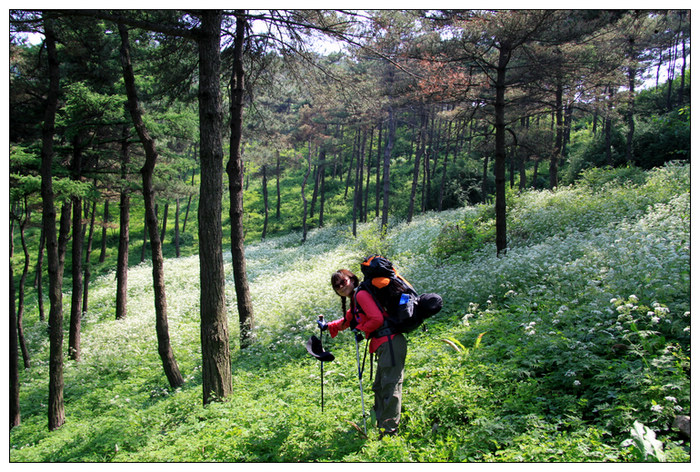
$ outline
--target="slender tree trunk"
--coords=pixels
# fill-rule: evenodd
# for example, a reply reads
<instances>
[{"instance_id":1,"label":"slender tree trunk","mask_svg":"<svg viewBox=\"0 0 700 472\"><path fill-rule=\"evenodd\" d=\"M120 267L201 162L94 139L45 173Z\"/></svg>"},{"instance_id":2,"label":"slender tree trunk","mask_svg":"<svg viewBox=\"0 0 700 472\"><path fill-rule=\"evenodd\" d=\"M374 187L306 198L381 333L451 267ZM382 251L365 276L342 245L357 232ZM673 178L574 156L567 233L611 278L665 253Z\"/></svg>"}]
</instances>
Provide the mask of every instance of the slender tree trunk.
<instances>
[{"instance_id":1,"label":"slender tree trunk","mask_svg":"<svg viewBox=\"0 0 700 472\"><path fill-rule=\"evenodd\" d=\"M142 244L141 255L140 261L142 264L145 260L146 256L146 248L148 241L148 224L147 220L148 220L146 213L144 211L144 228Z\"/></svg>"},{"instance_id":2,"label":"slender tree trunk","mask_svg":"<svg viewBox=\"0 0 700 472\"><path fill-rule=\"evenodd\" d=\"M167 225L168 215L169 206L169 202L166 202L164 207L163 214L163 219L160 236L161 244L164 244L165 237Z\"/></svg>"},{"instance_id":3,"label":"slender tree trunk","mask_svg":"<svg viewBox=\"0 0 700 472\"><path fill-rule=\"evenodd\" d=\"M105 262L106 254L107 228L109 224L110 217L109 204L109 200L106 198L104 206L103 223L102 230L101 251L99 261L101 263Z\"/></svg>"},{"instance_id":4,"label":"slender tree trunk","mask_svg":"<svg viewBox=\"0 0 700 472\"><path fill-rule=\"evenodd\" d=\"M75 196L71 198L73 211L72 228L72 286L68 352L69 358L75 361L80 361L80 345L82 308L83 273L82 260L84 233L82 220L83 208L83 202L81 198ZM72 180L79 181L82 171L82 152L79 133L73 140L73 161L71 165Z\"/></svg>"},{"instance_id":5,"label":"slender tree trunk","mask_svg":"<svg viewBox=\"0 0 700 472\"><path fill-rule=\"evenodd\" d=\"M19 397L20 393L18 347L18 337L15 299L16 297L14 281L14 274L12 264L12 233L10 236L10 259L9 263L10 267L9 280L10 285L9 296L10 301L9 314L9 359L10 363L9 368L10 378L9 382L10 390L10 429L20 425L21 418Z\"/></svg>"},{"instance_id":6,"label":"slender tree trunk","mask_svg":"<svg viewBox=\"0 0 700 472\"><path fill-rule=\"evenodd\" d=\"M505 146L505 133L506 129L505 116L505 104L506 76L507 66L510 59L511 51L509 44L500 44L496 83L495 118L495 162L494 169L496 188L496 201L495 205L496 215L496 238L497 254L501 255L505 253L507 245L506 226L505 157L506 159Z\"/></svg>"},{"instance_id":7,"label":"slender tree trunk","mask_svg":"<svg viewBox=\"0 0 700 472\"><path fill-rule=\"evenodd\" d=\"M421 165L425 151L425 145L428 119L428 115L423 105L420 108L420 117L421 121L419 130L416 139L416 148L414 162L413 176L408 210L407 223L411 222L413 217L419 176Z\"/></svg>"},{"instance_id":8,"label":"slender tree trunk","mask_svg":"<svg viewBox=\"0 0 700 472\"><path fill-rule=\"evenodd\" d=\"M485 152L483 160L482 172L481 191L481 199L483 203L487 202L488 196L488 181L489 159L489 154Z\"/></svg>"},{"instance_id":9,"label":"slender tree trunk","mask_svg":"<svg viewBox=\"0 0 700 472\"><path fill-rule=\"evenodd\" d=\"M137 96L130 55L128 33L125 25L118 25L122 43L121 57L125 86L127 93L129 110L136 131L143 145L146 156L145 163L141 170L146 218L151 242L154 301L156 316L156 331L158 343L158 350L168 382L172 389L181 386L184 382L174 357L170 342L168 327L166 293L165 288L162 247L158 231L158 224L155 209L153 182L153 174L158 156L154 142L144 124Z\"/></svg>"},{"instance_id":10,"label":"slender tree trunk","mask_svg":"<svg viewBox=\"0 0 700 472\"><path fill-rule=\"evenodd\" d=\"M358 136L361 140L358 147L358 155L357 164L355 170L355 179L353 205L353 219L352 228L353 236L356 236L357 232L357 225L358 217L362 212L362 200L363 188L362 184L363 180L363 170L364 148L366 140L366 133L362 131L362 137Z\"/></svg>"},{"instance_id":11,"label":"slender tree trunk","mask_svg":"<svg viewBox=\"0 0 700 472\"><path fill-rule=\"evenodd\" d=\"M325 180L326 158L326 150L324 145L322 145L319 151L319 163L320 185L320 194L319 217L318 226L319 228L323 227L324 223L325 190Z\"/></svg>"},{"instance_id":12,"label":"slender tree trunk","mask_svg":"<svg viewBox=\"0 0 700 472\"><path fill-rule=\"evenodd\" d=\"M130 211L130 193L128 188L126 188L127 168L130 158L128 137L129 135L128 129L125 125L123 132L122 141L121 177L123 186L120 191L120 227L116 276L117 280L116 307L116 319L125 319L127 315L127 310L128 268L129 233Z\"/></svg>"},{"instance_id":13,"label":"slender tree trunk","mask_svg":"<svg viewBox=\"0 0 700 472\"><path fill-rule=\"evenodd\" d=\"M281 197L280 180L281 166L279 149L276 152L276 189L277 195L276 214L276 218L279 220L281 217Z\"/></svg>"},{"instance_id":14,"label":"slender tree trunk","mask_svg":"<svg viewBox=\"0 0 700 472\"><path fill-rule=\"evenodd\" d=\"M307 210L308 204L307 199L305 195L305 188L310 174L311 168L310 160L310 155L307 154L307 170L304 176L301 186L301 194L303 205L302 224L303 234L302 239L302 243L306 241L307 233ZM309 151L310 153L310 146Z\"/></svg>"},{"instance_id":15,"label":"slender tree trunk","mask_svg":"<svg viewBox=\"0 0 700 472\"><path fill-rule=\"evenodd\" d=\"M563 86L561 80L558 80L555 95L555 114L556 118L555 143L553 152L551 153L549 171L549 188L552 189L556 188L558 184L558 166L563 144L563 133L564 129L563 122Z\"/></svg>"},{"instance_id":16,"label":"slender tree trunk","mask_svg":"<svg viewBox=\"0 0 700 472\"><path fill-rule=\"evenodd\" d=\"M369 210L370 181L371 177L372 152L374 133L374 127L372 127L370 131L369 143L369 147L366 151L366 160L363 156L366 162L366 174L364 190L364 197L362 217L362 221L365 222L367 221L367 214Z\"/></svg>"},{"instance_id":17,"label":"slender tree trunk","mask_svg":"<svg viewBox=\"0 0 700 472\"><path fill-rule=\"evenodd\" d=\"M264 220L261 238L263 240L265 240L267 231L269 211L268 194L267 169L264 163L262 169L262 189L264 208Z\"/></svg>"},{"instance_id":18,"label":"slender tree trunk","mask_svg":"<svg viewBox=\"0 0 700 472\"><path fill-rule=\"evenodd\" d=\"M354 174L355 168L353 167L355 155L359 146L360 136L360 132L359 127L355 134L351 156L347 174L345 187L344 198L347 198L348 193L351 180L352 180L352 175ZM342 165L341 167L341 173L342 171Z\"/></svg>"},{"instance_id":19,"label":"slender tree trunk","mask_svg":"<svg viewBox=\"0 0 700 472\"><path fill-rule=\"evenodd\" d=\"M449 121L446 133L447 136L446 141L446 147L443 161L442 170L441 183L440 181L438 200L438 210L440 213L443 209L444 191L446 182L447 172L447 167L450 148L451 141L452 137L452 121Z\"/></svg>"},{"instance_id":20,"label":"slender tree trunk","mask_svg":"<svg viewBox=\"0 0 700 472\"><path fill-rule=\"evenodd\" d=\"M380 121L378 138L377 145L376 165L375 200L375 218L379 217L379 206L381 191L381 178L380 174L382 167L381 156L382 158L382 150L381 146L382 142L382 135L383 127Z\"/></svg>"},{"instance_id":21,"label":"slender tree trunk","mask_svg":"<svg viewBox=\"0 0 700 472\"><path fill-rule=\"evenodd\" d=\"M393 151L396 127L394 112L393 108L390 105L389 109L388 126L386 142L384 149L383 174L383 196L382 215L380 233L383 237L388 228L389 198L390 188L390 184L389 180L390 176L390 164Z\"/></svg>"},{"instance_id":22,"label":"slender tree trunk","mask_svg":"<svg viewBox=\"0 0 700 472\"><path fill-rule=\"evenodd\" d=\"M43 265L45 242L45 235L43 225L41 227L38 253L36 267L36 272L35 285L37 292L37 298L39 313L39 318L41 322L45 322L45 315L43 299Z\"/></svg>"},{"instance_id":23,"label":"slender tree trunk","mask_svg":"<svg viewBox=\"0 0 700 472\"><path fill-rule=\"evenodd\" d=\"M526 168L525 164L526 159L526 155L523 150L519 150L518 153L519 179L520 177L519 188L521 191L527 189L526 174Z\"/></svg>"},{"instance_id":24,"label":"slender tree trunk","mask_svg":"<svg viewBox=\"0 0 700 472\"><path fill-rule=\"evenodd\" d=\"M86 244L86 251L84 267L83 288L83 310L88 311L89 289L89 285L91 274L90 260L91 258L92 247L94 232L95 215L96 207L96 202L93 201L90 213L90 219L87 243Z\"/></svg>"},{"instance_id":25,"label":"slender tree trunk","mask_svg":"<svg viewBox=\"0 0 700 472\"><path fill-rule=\"evenodd\" d=\"M314 164L313 177L314 183L314 187L313 189L311 202L309 215L312 220L315 213L316 202L317 202L320 183L320 177L319 168L318 164ZM315 151L318 154L318 146L317 144ZM309 142L309 146L311 146L311 142ZM308 153L311 153L310 149Z\"/></svg>"},{"instance_id":26,"label":"slender tree trunk","mask_svg":"<svg viewBox=\"0 0 700 472\"><path fill-rule=\"evenodd\" d=\"M243 109L243 99L245 87L244 79L243 52L245 33L247 22L243 11L236 10L236 35L234 41L233 73L231 77L231 102L230 106L231 116L230 156L227 168L229 180L232 259L237 306L239 315L240 347L244 349L253 343L253 331L255 326L253 308L247 276L244 242L243 213L243 192L242 185L244 172L241 151Z\"/></svg>"},{"instance_id":27,"label":"slender tree trunk","mask_svg":"<svg viewBox=\"0 0 700 472\"><path fill-rule=\"evenodd\" d=\"M83 243L84 235L82 229L82 200L73 196L73 224L72 231L73 235L72 246L72 284L71 305L68 354L71 359L75 361L80 361L80 339L82 308L82 291L83 287L82 274L82 261Z\"/></svg>"},{"instance_id":28,"label":"slender tree trunk","mask_svg":"<svg viewBox=\"0 0 700 472\"><path fill-rule=\"evenodd\" d=\"M53 156L53 142L59 90L59 68L56 50L56 41L52 19L48 18L44 11L45 37L49 68L49 89L45 105L42 130L41 169L41 189L44 231L48 264L50 309L49 316L49 387L48 410L48 429L53 432L65 423L63 364L63 331L62 286L63 268L60 263L56 230L56 213L51 171Z\"/></svg>"},{"instance_id":29,"label":"slender tree trunk","mask_svg":"<svg viewBox=\"0 0 700 472\"><path fill-rule=\"evenodd\" d=\"M24 258L24 263L19 285L19 301L16 316L16 328L18 336L20 349L22 354L25 369L31 368L30 354L26 344L26 340L24 335L23 322L25 290L26 280L29 269L30 258L25 236L25 228L29 221L29 214L26 199L24 206L25 210L25 215L20 222L19 228L20 230L20 237Z\"/></svg>"},{"instance_id":30,"label":"slender tree trunk","mask_svg":"<svg viewBox=\"0 0 700 472\"><path fill-rule=\"evenodd\" d=\"M176 210L175 214L174 233L174 241L176 253L176 257L179 258L180 256L180 231L179 229L180 199L176 197Z\"/></svg>"},{"instance_id":31,"label":"slender tree trunk","mask_svg":"<svg viewBox=\"0 0 700 472\"><path fill-rule=\"evenodd\" d=\"M200 309L201 323L203 404L228 397L232 391L229 338L225 296L225 278L222 247L222 226L221 222L222 206L223 157L222 136L222 108L220 92L220 34L222 18L222 11L206 10L201 15L202 23L198 40L199 62L199 98L200 148L201 178L200 200L198 212L200 249ZM238 187L243 184L240 179L233 179ZM231 201L232 207L237 202Z\"/></svg>"},{"instance_id":32,"label":"slender tree trunk","mask_svg":"<svg viewBox=\"0 0 700 472\"><path fill-rule=\"evenodd\" d=\"M628 83L629 89L628 94L629 94L627 114L627 119L628 129L626 139L626 162L630 163L634 161L633 148L633 144L635 129L634 115L635 111L634 107L635 97L635 88L637 69L631 65L628 69ZM634 60L636 58L632 57L630 59ZM635 55L632 51L630 54Z\"/></svg>"},{"instance_id":33,"label":"slender tree trunk","mask_svg":"<svg viewBox=\"0 0 700 472\"><path fill-rule=\"evenodd\" d=\"M681 78L678 99L678 106L683 106L685 83L685 74L687 62L685 38L684 37L681 39L682 51L682 60L681 69L680 74L681 72ZM679 14L683 15L686 13L682 12Z\"/></svg>"},{"instance_id":34,"label":"slender tree trunk","mask_svg":"<svg viewBox=\"0 0 700 472\"><path fill-rule=\"evenodd\" d=\"M604 132L605 146L606 160L609 165L612 166L614 165L612 154L612 116L614 103L613 98L614 92L612 88L608 85L608 101L604 125Z\"/></svg>"}]
</instances>

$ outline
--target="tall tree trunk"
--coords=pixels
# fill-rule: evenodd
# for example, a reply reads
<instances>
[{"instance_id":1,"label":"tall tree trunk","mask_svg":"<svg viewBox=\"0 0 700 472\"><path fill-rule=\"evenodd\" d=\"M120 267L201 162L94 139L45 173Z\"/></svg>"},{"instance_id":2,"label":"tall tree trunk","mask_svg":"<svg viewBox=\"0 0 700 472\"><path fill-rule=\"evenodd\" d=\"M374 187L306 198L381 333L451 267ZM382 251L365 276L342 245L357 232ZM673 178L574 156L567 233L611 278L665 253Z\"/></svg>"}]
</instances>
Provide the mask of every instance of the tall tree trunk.
<instances>
[{"instance_id":1,"label":"tall tree trunk","mask_svg":"<svg viewBox=\"0 0 700 472\"><path fill-rule=\"evenodd\" d=\"M180 200L179 196L176 200L176 210L175 214L174 233L174 243L176 251L176 257L179 258L180 256L180 232L179 228Z\"/></svg>"},{"instance_id":2,"label":"tall tree trunk","mask_svg":"<svg viewBox=\"0 0 700 472\"><path fill-rule=\"evenodd\" d=\"M608 97L607 106L604 124L604 131L605 147L606 161L610 167L614 165L612 154L612 118L614 103L613 99L614 91L611 86L608 86Z\"/></svg>"},{"instance_id":3,"label":"tall tree trunk","mask_svg":"<svg viewBox=\"0 0 700 472\"><path fill-rule=\"evenodd\" d=\"M488 197L488 181L489 159L489 154L485 152L483 159L482 173L481 190L481 201L486 204Z\"/></svg>"},{"instance_id":4,"label":"tall tree trunk","mask_svg":"<svg viewBox=\"0 0 700 472\"><path fill-rule=\"evenodd\" d=\"M120 227L116 276L117 280L116 307L116 319L126 319L127 313L128 263L130 208L130 193L126 182L128 166L130 158L128 135L129 136L128 128L125 126L123 130L121 156L121 171L122 187L120 190Z\"/></svg>"},{"instance_id":5,"label":"tall tree trunk","mask_svg":"<svg viewBox=\"0 0 700 472\"><path fill-rule=\"evenodd\" d=\"M122 43L121 50L121 59L129 111L136 131L142 143L146 156L145 162L141 170L145 211L151 244L154 299L156 318L156 331L158 343L158 350L166 376L171 387L175 388L183 385L184 381L174 357L169 337L167 313L167 303L165 287L162 248L158 230L158 224L155 209L153 182L153 174L158 156L155 144L144 124L137 96L130 55L128 33L125 25L118 25Z\"/></svg>"},{"instance_id":6,"label":"tall tree trunk","mask_svg":"<svg viewBox=\"0 0 700 472\"><path fill-rule=\"evenodd\" d=\"M83 284L82 277L83 273L82 264L82 259L84 236L82 219L83 209L83 203L81 198L73 196L72 201L73 210L72 231L73 235L72 242L72 283L71 306L69 329L69 337L68 354L71 359L75 361L80 361L80 344L82 309L82 296ZM79 180L82 172L82 151L78 136L74 139L73 146L72 179Z\"/></svg>"},{"instance_id":7,"label":"tall tree trunk","mask_svg":"<svg viewBox=\"0 0 700 472\"><path fill-rule=\"evenodd\" d=\"M372 153L373 142L374 136L374 127L370 128L369 146L366 152L366 174L364 190L364 197L362 219L363 223L367 221L367 214L369 210L370 181L371 177Z\"/></svg>"},{"instance_id":8,"label":"tall tree trunk","mask_svg":"<svg viewBox=\"0 0 700 472\"><path fill-rule=\"evenodd\" d=\"M279 149L276 152L276 191L277 195L276 214L276 218L279 220L281 217L281 197L280 180L281 166Z\"/></svg>"},{"instance_id":9,"label":"tall tree trunk","mask_svg":"<svg viewBox=\"0 0 700 472\"><path fill-rule=\"evenodd\" d=\"M267 168L265 164L263 164L262 169L262 189L264 208L264 219L262 232L261 239L265 241L267 231L269 211L268 194L267 172Z\"/></svg>"},{"instance_id":10,"label":"tall tree trunk","mask_svg":"<svg viewBox=\"0 0 700 472\"><path fill-rule=\"evenodd\" d=\"M382 215L380 233L383 238L388 228L389 198L390 188L390 184L389 180L390 176L390 163L393 150L396 129L396 125L394 111L390 105L389 109L388 126L386 142L384 149L383 174L383 196Z\"/></svg>"},{"instance_id":11,"label":"tall tree trunk","mask_svg":"<svg viewBox=\"0 0 700 472\"><path fill-rule=\"evenodd\" d=\"M308 204L307 199L305 193L305 188L311 171L310 146L309 147L309 154L307 154L307 170L304 176L301 186L301 195L303 204L302 209L302 229L303 233L302 238L302 243L306 241L307 233L307 210Z\"/></svg>"},{"instance_id":12,"label":"tall tree trunk","mask_svg":"<svg viewBox=\"0 0 700 472\"><path fill-rule=\"evenodd\" d=\"M45 322L45 314L43 300L43 265L45 242L45 235L43 225L41 227L38 253L36 267L35 285L37 292L37 300L39 312L39 318L41 322Z\"/></svg>"},{"instance_id":13,"label":"tall tree trunk","mask_svg":"<svg viewBox=\"0 0 700 472\"><path fill-rule=\"evenodd\" d=\"M90 260L91 258L92 247L94 232L95 215L96 207L96 202L93 202L90 212L90 219L87 243L86 244L86 251L84 267L83 288L83 310L88 311L89 289L89 285L91 274Z\"/></svg>"},{"instance_id":14,"label":"tall tree trunk","mask_svg":"<svg viewBox=\"0 0 700 472\"><path fill-rule=\"evenodd\" d=\"M507 66L510 59L511 51L510 46L507 44L500 44L496 83L495 118L495 162L494 169L496 189L496 201L495 205L496 215L496 238L497 254L502 255L505 251L507 246L506 225L506 195L505 160L506 156L505 147L505 133L506 129L505 116L505 106L506 76Z\"/></svg>"},{"instance_id":15,"label":"tall tree trunk","mask_svg":"<svg viewBox=\"0 0 700 472\"><path fill-rule=\"evenodd\" d=\"M10 266L9 281L10 285L9 296L10 301L9 314L9 359L10 363L9 368L10 378L9 382L10 392L10 429L20 424L21 419L19 398L20 394L18 347L18 337L15 299L16 297L14 281L14 274L12 264L12 234L10 234Z\"/></svg>"},{"instance_id":16,"label":"tall tree trunk","mask_svg":"<svg viewBox=\"0 0 700 472\"><path fill-rule=\"evenodd\" d=\"M320 188L319 190L320 194L319 215L318 226L319 228L323 227L324 223L325 190L325 180L326 158L326 152L325 145L321 145L319 152L319 170L318 170L320 177Z\"/></svg>"},{"instance_id":17,"label":"tall tree trunk","mask_svg":"<svg viewBox=\"0 0 700 472\"><path fill-rule=\"evenodd\" d=\"M351 178L354 173L355 169L353 166L354 160L355 155L359 146L360 136L360 132L359 127L355 134L351 156L347 174L345 187L344 198L346 199L348 194L350 183L352 179ZM342 171L342 165L341 167L341 173Z\"/></svg>"},{"instance_id":18,"label":"tall tree trunk","mask_svg":"<svg viewBox=\"0 0 700 472\"><path fill-rule=\"evenodd\" d=\"M26 280L29 269L30 258L25 236L25 229L30 219L26 198L24 203L25 215L21 218L19 226L20 232L20 237L24 258L24 263L19 285L19 301L16 316L16 328L25 369L31 368L30 354L26 344L26 340L24 335L23 322L25 290ZM10 235L12 239L12 231Z\"/></svg>"},{"instance_id":19,"label":"tall tree trunk","mask_svg":"<svg viewBox=\"0 0 700 472\"><path fill-rule=\"evenodd\" d=\"M552 189L556 188L558 184L558 166L563 144L563 133L564 129L563 122L563 85L561 79L558 79L555 94L555 114L556 118L555 143L553 152L551 153L549 171L549 188Z\"/></svg>"},{"instance_id":20,"label":"tall tree trunk","mask_svg":"<svg viewBox=\"0 0 700 472\"><path fill-rule=\"evenodd\" d=\"M375 199L375 218L379 217L379 206L381 191L381 177L380 173L382 168L381 156L382 158L382 150L381 146L382 142L382 135L383 127L380 121L379 128L378 138L377 145L376 166Z\"/></svg>"},{"instance_id":21,"label":"tall tree trunk","mask_svg":"<svg viewBox=\"0 0 700 472\"><path fill-rule=\"evenodd\" d=\"M635 97L635 87L637 71L636 67L633 65L628 66L628 85L629 89L628 94L627 122L628 128L626 139L626 153L625 157L627 164L632 163L634 159L633 150L633 144L635 129L634 115L635 111L634 107ZM630 60L636 61L635 53L633 51L633 46L631 43L630 48Z\"/></svg>"},{"instance_id":22,"label":"tall tree trunk","mask_svg":"<svg viewBox=\"0 0 700 472\"><path fill-rule=\"evenodd\" d=\"M439 188L438 203L438 210L440 213L443 209L444 192L447 174L447 167L451 141L452 137L452 121L449 120L446 133L446 145L442 168L442 173L441 180Z\"/></svg>"},{"instance_id":23,"label":"tall tree trunk","mask_svg":"<svg viewBox=\"0 0 700 472\"><path fill-rule=\"evenodd\" d=\"M357 164L355 170L355 179L353 205L353 219L352 228L353 236L356 236L357 232L357 223L359 215L362 213L363 175L363 170L364 148L366 141L366 132L362 132L360 137L358 136L361 140L358 147L358 153ZM358 128L358 134L360 131Z\"/></svg>"},{"instance_id":24,"label":"tall tree trunk","mask_svg":"<svg viewBox=\"0 0 700 472\"><path fill-rule=\"evenodd\" d=\"M72 283L71 308L69 330L69 341L68 352L69 358L75 361L80 361L80 337L82 310L82 291L83 287L82 274L82 261L83 243L84 235L82 229L82 199L74 197L72 199L73 214L72 229L73 236L72 243Z\"/></svg>"},{"instance_id":25,"label":"tall tree trunk","mask_svg":"<svg viewBox=\"0 0 700 472\"><path fill-rule=\"evenodd\" d=\"M148 241L148 221L147 215L144 211L144 229L142 243L141 256L140 261L142 264L145 260L146 254L146 249Z\"/></svg>"},{"instance_id":26,"label":"tall tree trunk","mask_svg":"<svg viewBox=\"0 0 700 472\"><path fill-rule=\"evenodd\" d=\"M681 69L680 74L681 72L681 78L679 91L678 98L678 106L683 106L685 83L685 74L687 62L685 39L684 37L681 38L682 52L682 60ZM685 12L681 11L680 13L681 17L685 15Z\"/></svg>"},{"instance_id":27,"label":"tall tree trunk","mask_svg":"<svg viewBox=\"0 0 700 472\"><path fill-rule=\"evenodd\" d=\"M161 244L163 244L164 243L167 225L168 215L169 206L169 202L166 202L164 207L163 214L163 218L160 236Z\"/></svg>"},{"instance_id":28,"label":"tall tree trunk","mask_svg":"<svg viewBox=\"0 0 700 472\"><path fill-rule=\"evenodd\" d=\"M416 149L415 153L413 175L407 218L407 223L411 222L413 217L419 176L422 161L425 150L425 145L428 119L428 115L423 105L420 105L420 127L416 139Z\"/></svg>"},{"instance_id":29,"label":"tall tree trunk","mask_svg":"<svg viewBox=\"0 0 700 472\"><path fill-rule=\"evenodd\" d=\"M241 150L243 107L243 98L245 87L244 81L243 52L245 33L247 22L243 11L237 10L236 15L236 35L234 41L233 66L233 73L231 77L231 123L230 156L227 168L229 180L232 259L237 306L239 316L240 346L242 350L253 343L253 331L255 326L253 308L247 276L244 242L243 213L243 192L242 185L244 172Z\"/></svg>"},{"instance_id":30,"label":"tall tree trunk","mask_svg":"<svg viewBox=\"0 0 700 472\"><path fill-rule=\"evenodd\" d=\"M101 251L99 260L100 264L104 262L106 258L107 234L107 230L109 223L110 217L109 204L109 200L106 198L104 206L103 223L102 230Z\"/></svg>"},{"instance_id":31,"label":"tall tree trunk","mask_svg":"<svg viewBox=\"0 0 700 472\"><path fill-rule=\"evenodd\" d=\"M49 342L50 346L49 365L48 429L53 432L65 423L63 363L63 352L62 348L63 338L62 285L63 268L60 263L56 227L56 213L52 180L53 141L59 90L59 67L56 50L56 39L53 27L53 20L47 17L45 11L44 16L46 45L49 68L49 88L45 104L44 119L42 127L41 170L41 189L44 233L46 240L46 249L48 264L50 309L49 316Z\"/></svg>"},{"instance_id":32,"label":"tall tree trunk","mask_svg":"<svg viewBox=\"0 0 700 472\"><path fill-rule=\"evenodd\" d=\"M225 278L222 247L222 226L221 222L222 206L223 157L222 138L222 107L220 93L220 33L222 18L222 11L208 10L201 13L202 23L198 40L199 62L199 95L200 151L201 175L200 200L198 212L200 248L200 310L201 324L203 399L204 404L229 396L232 391L229 338L225 296ZM240 179L234 179L239 187L242 183ZM237 203L232 200L232 206Z\"/></svg>"}]
</instances>

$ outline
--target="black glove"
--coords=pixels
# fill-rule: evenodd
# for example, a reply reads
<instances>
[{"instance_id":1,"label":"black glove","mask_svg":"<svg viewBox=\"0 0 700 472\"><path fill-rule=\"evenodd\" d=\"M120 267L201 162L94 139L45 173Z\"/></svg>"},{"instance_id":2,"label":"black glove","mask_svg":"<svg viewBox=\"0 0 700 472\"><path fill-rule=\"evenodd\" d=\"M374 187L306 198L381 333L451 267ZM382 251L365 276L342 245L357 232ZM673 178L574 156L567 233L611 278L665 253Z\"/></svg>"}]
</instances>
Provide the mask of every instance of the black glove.
<instances>
[{"instance_id":1,"label":"black glove","mask_svg":"<svg viewBox=\"0 0 700 472\"><path fill-rule=\"evenodd\" d=\"M317 323L321 331L325 331L328 330L328 323L323 320L317 320Z\"/></svg>"},{"instance_id":2,"label":"black glove","mask_svg":"<svg viewBox=\"0 0 700 472\"><path fill-rule=\"evenodd\" d=\"M362 342L364 338L363 337L362 332L358 330L356 330L354 331L355 335L355 338L357 342Z\"/></svg>"}]
</instances>

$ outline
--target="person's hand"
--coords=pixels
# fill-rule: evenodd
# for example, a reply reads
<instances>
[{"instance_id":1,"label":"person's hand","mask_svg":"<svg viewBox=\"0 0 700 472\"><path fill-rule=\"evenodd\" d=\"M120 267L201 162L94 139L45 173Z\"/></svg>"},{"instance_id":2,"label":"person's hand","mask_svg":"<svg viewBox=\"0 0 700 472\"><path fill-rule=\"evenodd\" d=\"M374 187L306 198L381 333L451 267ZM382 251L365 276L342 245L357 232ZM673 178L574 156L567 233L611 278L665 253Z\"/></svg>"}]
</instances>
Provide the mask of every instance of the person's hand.
<instances>
[{"instance_id":1,"label":"person's hand","mask_svg":"<svg viewBox=\"0 0 700 472\"><path fill-rule=\"evenodd\" d=\"M326 331L328 328L328 323L323 320L320 319L316 321L321 331Z\"/></svg>"},{"instance_id":2,"label":"person's hand","mask_svg":"<svg viewBox=\"0 0 700 472\"><path fill-rule=\"evenodd\" d=\"M363 337L362 332L358 330L354 330L355 336L355 338L357 342L362 342L364 338Z\"/></svg>"}]
</instances>

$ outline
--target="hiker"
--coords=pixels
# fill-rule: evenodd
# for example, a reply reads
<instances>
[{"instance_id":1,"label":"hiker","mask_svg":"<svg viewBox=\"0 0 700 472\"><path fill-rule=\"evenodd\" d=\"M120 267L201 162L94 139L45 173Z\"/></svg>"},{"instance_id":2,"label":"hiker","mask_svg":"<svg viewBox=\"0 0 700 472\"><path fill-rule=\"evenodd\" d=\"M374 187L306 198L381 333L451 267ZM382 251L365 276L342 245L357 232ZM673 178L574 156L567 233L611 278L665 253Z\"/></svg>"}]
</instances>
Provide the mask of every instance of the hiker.
<instances>
[{"instance_id":1,"label":"hiker","mask_svg":"<svg viewBox=\"0 0 700 472\"><path fill-rule=\"evenodd\" d=\"M369 342L369 353L376 353L377 361L376 375L372 389L375 395L374 408L378 427L382 436L396 434L400 422L401 400L404 367L407 350L407 343L403 334L392 334L387 336L375 337L371 335L383 326L385 313L377 304L370 293L365 290L356 290L360 283L358 277L349 270L341 269L332 275L331 284L336 293L341 297L344 317L328 323L319 319L318 324L322 331L327 329L333 339L341 331L351 327L358 337L362 331ZM350 297L350 309L347 308L346 301Z\"/></svg>"}]
</instances>

